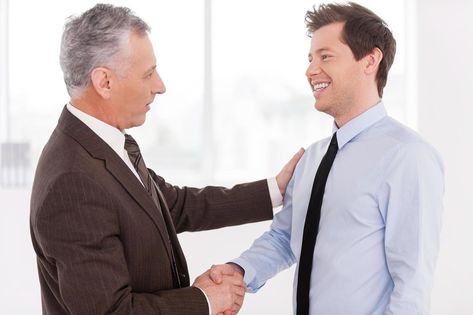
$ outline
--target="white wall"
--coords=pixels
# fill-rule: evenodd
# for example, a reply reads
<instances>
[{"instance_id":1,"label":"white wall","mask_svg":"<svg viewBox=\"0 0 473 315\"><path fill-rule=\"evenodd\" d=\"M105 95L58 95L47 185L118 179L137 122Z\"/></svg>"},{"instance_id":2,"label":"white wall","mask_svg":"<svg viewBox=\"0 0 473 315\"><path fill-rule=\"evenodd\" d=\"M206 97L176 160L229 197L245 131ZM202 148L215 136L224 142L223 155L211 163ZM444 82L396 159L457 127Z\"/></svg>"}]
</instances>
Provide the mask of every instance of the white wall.
<instances>
[{"instance_id":1,"label":"white wall","mask_svg":"<svg viewBox=\"0 0 473 315\"><path fill-rule=\"evenodd\" d=\"M431 315L469 315L473 314L473 257L473 227L472 197L473 163L473 147L472 143L473 125L468 121L473 115L473 103L469 92L473 87L473 80L470 76L473 71L473 0L418 0L417 11L418 25L417 44L418 96L417 123L419 132L439 149L446 166L446 186L444 219L441 248L432 300ZM0 281L0 314L40 314L39 286L33 252L30 241L28 224L29 192L17 190L11 191L0 191ZM224 262L242 251L268 226L267 222L253 225L208 232L180 235L189 262L191 275L195 277L214 263ZM273 279L258 294L247 296L241 315L260 314L290 315L293 268Z\"/></svg>"},{"instance_id":2,"label":"white wall","mask_svg":"<svg viewBox=\"0 0 473 315\"><path fill-rule=\"evenodd\" d=\"M443 227L441 238L441 248L432 300L431 315L453 314L458 315L473 315L473 245L473 224L472 199L473 191L471 182L473 178L473 125L471 121L473 114L472 98L473 86L473 18L473 1L469 0L439 1L419 0L418 11L419 24L418 33L418 76L419 80L418 87L418 123L419 131L437 147L443 157L446 168L446 192L444 201L445 207Z\"/></svg>"}]
</instances>

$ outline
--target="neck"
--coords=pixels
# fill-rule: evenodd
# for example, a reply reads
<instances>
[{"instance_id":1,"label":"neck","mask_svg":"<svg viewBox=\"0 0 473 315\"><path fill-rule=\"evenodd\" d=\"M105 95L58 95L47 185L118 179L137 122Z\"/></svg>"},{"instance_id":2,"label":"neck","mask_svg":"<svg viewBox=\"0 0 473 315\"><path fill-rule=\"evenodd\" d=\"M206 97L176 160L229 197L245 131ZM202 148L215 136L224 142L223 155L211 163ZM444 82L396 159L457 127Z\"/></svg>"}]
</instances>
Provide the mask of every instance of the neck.
<instances>
[{"instance_id":1,"label":"neck","mask_svg":"<svg viewBox=\"0 0 473 315\"><path fill-rule=\"evenodd\" d=\"M381 99L376 90L376 93L372 93L362 98L358 99L354 99L349 102L351 103L346 105L345 111L333 115L336 125L340 128L347 123L353 119L357 117L381 101Z\"/></svg>"},{"instance_id":2,"label":"neck","mask_svg":"<svg viewBox=\"0 0 473 315\"><path fill-rule=\"evenodd\" d=\"M109 105L104 102L102 98L96 97L86 92L79 97L75 98L71 98L70 104L81 111L118 129L121 131L123 130L119 128L118 123L115 117L109 110Z\"/></svg>"}]
</instances>

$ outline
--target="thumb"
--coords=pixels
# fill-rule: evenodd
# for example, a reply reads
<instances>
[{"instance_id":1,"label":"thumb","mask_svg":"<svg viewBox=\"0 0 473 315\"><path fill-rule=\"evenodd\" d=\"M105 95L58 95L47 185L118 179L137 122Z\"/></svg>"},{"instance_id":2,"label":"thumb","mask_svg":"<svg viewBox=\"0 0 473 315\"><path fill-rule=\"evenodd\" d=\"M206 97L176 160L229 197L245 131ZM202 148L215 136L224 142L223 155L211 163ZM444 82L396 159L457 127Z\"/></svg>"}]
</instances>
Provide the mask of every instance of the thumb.
<instances>
[{"instance_id":1,"label":"thumb","mask_svg":"<svg viewBox=\"0 0 473 315\"><path fill-rule=\"evenodd\" d=\"M299 161L303 154L304 154L305 150L304 148L300 148L296 154L292 157L287 166L289 166L291 170L293 170Z\"/></svg>"},{"instance_id":2,"label":"thumb","mask_svg":"<svg viewBox=\"0 0 473 315\"><path fill-rule=\"evenodd\" d=\"M304 148L300 148L287 163L283 168L280 173L280 175L287 176L289 175L291 178L296 166L303 155L305 151Z\"/></svg>"},{"instance_id":3,"label":"thumb","mask_svg":"<svg viewBox=\"0 0 473 315\"><path fill-rule=\"evenodd\" d=\"M213 268L212 268L209 273L209 276L212 281L216 284L218 284L222 283L223 279L223 277L222 273L218 271Z\"/></svg>"},{"instance_id":4,"label":"thumb","mask_svg":"<svg viewBox=\"0 0 473 315\"><path fill-rule=\"evenodd\" d=\"M224 275L228 276L232 276L236 273L234 269L231 265L227 264L222 264L221 265L217 265L217 266L213 265L210 270L209 275L210 278L214 283L219 284L223 281L223 277Z\"/></svg>"}]
</instances>

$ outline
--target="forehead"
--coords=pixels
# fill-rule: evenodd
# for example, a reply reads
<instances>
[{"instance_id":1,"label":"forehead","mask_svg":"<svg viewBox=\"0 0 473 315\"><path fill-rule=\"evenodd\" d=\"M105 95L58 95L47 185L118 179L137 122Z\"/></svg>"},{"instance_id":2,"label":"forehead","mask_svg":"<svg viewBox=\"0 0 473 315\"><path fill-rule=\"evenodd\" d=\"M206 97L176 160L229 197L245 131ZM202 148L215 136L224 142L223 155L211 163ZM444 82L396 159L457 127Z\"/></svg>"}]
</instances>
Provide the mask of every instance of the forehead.
<instances>
[{"instance_id":1,"label":"forehead","mask_svg":"<svg viewBox=\"0 0 473 315\"><path fill-rule=\"evenodd\" d=\"M342 41L342 34L344 23L342 22L335 22L337 23L332 23L324 26L320 28L312 33L311 46L311 50L315 51L323 49L335 49L340 46L345 45Z\"/></svg>"},{"instance_id":2,"label":"forehead","mask_svg":"<svg viewBox=\"0 0 473 315\"><path fill-rule=\"evenodd\" d=\"M132 33L129 38L130 42L130 57L132 63L136 65L141 64L145 65L155 63L155 57L153 47L151 41L147 35L140 35Z\"/></svg>"}]
</instances>

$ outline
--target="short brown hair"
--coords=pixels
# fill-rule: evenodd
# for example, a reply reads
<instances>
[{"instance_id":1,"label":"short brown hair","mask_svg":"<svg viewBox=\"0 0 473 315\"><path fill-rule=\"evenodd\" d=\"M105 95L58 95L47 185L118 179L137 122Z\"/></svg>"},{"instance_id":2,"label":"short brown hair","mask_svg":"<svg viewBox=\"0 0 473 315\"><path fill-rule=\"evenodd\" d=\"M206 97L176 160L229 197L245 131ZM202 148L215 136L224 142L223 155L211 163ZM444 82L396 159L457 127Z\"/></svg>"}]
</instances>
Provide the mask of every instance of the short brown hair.
<instances>
[{"instance_id":1,"label":"short brown hair","mask_svg":"<svg viewBox=\"0 0 473 315\"><path fill-rule=\"evenodd\" d=\"M329 24L337 22L344 22L342 34L342 39L350 48L356 60L360 60L371 52L377 47L382 51L383 55L376 77L378 92L380 98L383 94L383 90L386 84L389 70L394 60L396 49L396 42L386 23L378 16L370 10L356 3L350 2L346 4L321 4L317 9L314 5L313 11L307 11L305 20L309 35L320 28Z\"/></svg>"}]
</instances>

